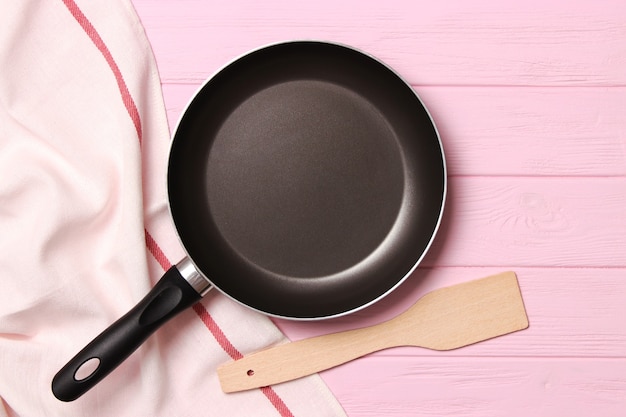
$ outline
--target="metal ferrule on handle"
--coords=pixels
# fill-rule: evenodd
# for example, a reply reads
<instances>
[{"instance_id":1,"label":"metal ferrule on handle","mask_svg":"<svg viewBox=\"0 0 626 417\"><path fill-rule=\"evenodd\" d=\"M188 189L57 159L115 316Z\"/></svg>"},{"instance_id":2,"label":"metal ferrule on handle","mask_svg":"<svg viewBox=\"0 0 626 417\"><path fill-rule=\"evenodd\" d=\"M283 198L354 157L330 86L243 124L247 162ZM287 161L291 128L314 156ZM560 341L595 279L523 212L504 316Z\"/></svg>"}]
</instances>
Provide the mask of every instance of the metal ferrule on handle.
<instances>
[{"instance_id":1,"label":"metal ferrule on handle","mask_svg":"<svg viewBox=\"0 0 626 417\"><path fill-rule=\"evenodd\" d=\"M186 257L176 264L176 267L181 275L197 293L203 296L209 291L212 287L211 283L201 274L192 262L189 257Z\"/></svg>"}]
</instances>

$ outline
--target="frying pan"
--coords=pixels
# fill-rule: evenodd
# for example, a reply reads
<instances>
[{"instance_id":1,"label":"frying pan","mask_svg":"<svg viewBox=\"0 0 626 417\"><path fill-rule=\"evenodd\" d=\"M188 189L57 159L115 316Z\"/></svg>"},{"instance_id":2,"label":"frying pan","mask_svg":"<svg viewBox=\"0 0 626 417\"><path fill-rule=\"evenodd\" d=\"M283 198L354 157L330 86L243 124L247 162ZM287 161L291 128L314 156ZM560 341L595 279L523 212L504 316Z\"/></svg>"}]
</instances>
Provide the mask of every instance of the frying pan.
<instances>
[{"instance_id":1,"label":"frying pan","mask_svg":"<svg viewBox=\"0 0 626 417\"><path fill-rule=\"evenodd\" d=\"M313 41L296 41L276 44L257 49L233 61L208 80L195 96L179 121L171 146L167 179L171 217L187 256L171 268L140 303L97 337L56 374L52 382L52 393L62 401L73 401L107 375L164 322L192 304L213 287L245 306L272 316L306 320L336 317L361 309L384 297L412 273L431 245L442 216L446 191L446 168L441 142L431 117L412 88L385 64L362 52L343 45Z\"/></svg>"}]
</instances>

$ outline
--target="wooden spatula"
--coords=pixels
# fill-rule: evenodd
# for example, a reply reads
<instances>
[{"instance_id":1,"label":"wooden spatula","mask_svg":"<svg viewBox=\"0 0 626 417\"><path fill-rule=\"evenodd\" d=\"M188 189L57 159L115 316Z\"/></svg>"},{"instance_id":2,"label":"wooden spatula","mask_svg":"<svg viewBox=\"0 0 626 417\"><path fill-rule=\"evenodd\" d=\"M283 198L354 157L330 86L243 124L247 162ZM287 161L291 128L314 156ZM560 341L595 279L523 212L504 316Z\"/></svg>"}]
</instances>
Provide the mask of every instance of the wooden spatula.
<instances>
[{"instance_id":1,"label":"wooden spatula","mask_svg":"<svg viewBox=\"0 0 626 417\"><path fill-rule=\"evenodd\" d=\"M512 271L436 290L425 295L405 312L388 321L369 327L315 337L273 347L221 366L217 370L223 392L235 392L270 385L295 379L339 365L373 352L396 346L414 346L438 350L450 350L527 328L528 322L516 276Z\"/></svg>"}]
</instances>

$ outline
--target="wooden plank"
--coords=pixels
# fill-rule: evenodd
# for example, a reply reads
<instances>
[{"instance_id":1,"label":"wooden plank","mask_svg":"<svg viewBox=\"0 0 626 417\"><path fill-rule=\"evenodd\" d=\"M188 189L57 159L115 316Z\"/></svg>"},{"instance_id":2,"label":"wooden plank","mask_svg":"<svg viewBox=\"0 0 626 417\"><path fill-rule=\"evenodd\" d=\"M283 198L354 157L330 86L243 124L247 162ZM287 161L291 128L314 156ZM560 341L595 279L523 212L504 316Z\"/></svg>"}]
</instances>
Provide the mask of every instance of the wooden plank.
<instances>
[{"instance_id":1,"label":"wooden plank","mask_svg":"<svg viewBox=\"0 0 626 417\"><path fill-rule=\"evenodd\" d=\"M624 85L626 81L626 24L626 3L617 0L603 1L601 6L593 2L544 2L537 0L521 2L461 1L439 2L407 12L407 1L329 1L286 3L281 0L258 2L235 0L229 2L229 7L207 7L204 1L155 2L147 0L135 0L134 4L140 15L158 60L163 79L168 82L201 81L236 56L264 44L293 39L326 39L353 45L379 57L394 67L412 83L422 85Z\"/></svg>"},{"instance_id":2,"label":"wooden plank","mask_svg":"<svg viewBox=\"0 0 626 417\"><path fill-rule=\"evenodd\" d=\"M518 417L550 417L557 416L580 417L598 416L607 417L623 417L626 404L626 359L557 359L474 358L470 361L458 358L427 358L405 357L402 361L378 357L365 359L347 364L320 374L331 390L337 397L350 417L409 416Z\"/></svg>"},{"instance_id":3,"label":"wooden plank","mask_svg":"<svg viewBox=\"0 0 626 417\"><path fill-rule=\"evenodd\" d=\"M507 268L516 272L529 321L529 329L449 352L437 352L416 348L398 348L378 353L372 356L393 356L401 358L410 356L449 357L483 357L488 356L511 357L626 357L626 304L623 300L626 289L626 269L588 268L528 268L512 267ZM274 321L290 339L294 340L371 325L390 319L408 308L423 295L435 289L491 275L507 269L503 267L465 268L420 268L395 291L373 306L345 317L328 321L305 323L283 320Z\"/></svg>"},{"instance_id":4,"label":"wooden plank","mask_svg":"<svg viewBox=\"0 0 626 417\"><path fill-rule=\"evenodd\" d=\"M415 87L418 93L432 114L443 141L450 175L512 175L534 176L538 175L597 176L626 175L626 97L626 88L543 88ZM170 125L173 129L188 102L198 89L200 84L164 84L163 88Z\"/></svg>"},{"instance_id":5,"label":"wooden plank","mask_svg":"<svg viewBox=\"0 0 626 417\"><path fill-rule=\"evenodd\" d=\"M626 217L623 212L626 205L626 177L611 178L541 177L524 178L518 177L451 177L449 183L449 192L446 210L440 231L424 264L431 266L497 266L594 267L626 267Z\"/></svg>"},{"instance_id":6,"label":"wooden plank","mask_svg":"<svg viewBox=\"0 0 626 417\"><path fill-rule=\"evenodd\" d=\"M542 175L593 176L626 175L626 88L555 88L415 87L418 93L430 111L442 138L451 175L514 175L531 176Z\"/></svg>"}]
</instances>

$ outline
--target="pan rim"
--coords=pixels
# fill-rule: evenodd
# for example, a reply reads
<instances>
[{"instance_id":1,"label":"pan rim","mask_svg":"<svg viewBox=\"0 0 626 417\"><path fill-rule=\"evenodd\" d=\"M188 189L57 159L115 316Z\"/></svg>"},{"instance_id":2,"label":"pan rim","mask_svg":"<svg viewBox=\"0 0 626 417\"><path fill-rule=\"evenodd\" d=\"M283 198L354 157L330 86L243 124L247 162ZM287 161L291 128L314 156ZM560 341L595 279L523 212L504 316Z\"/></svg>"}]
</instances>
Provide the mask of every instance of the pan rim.
<instances>
[{"instance_id":1,"label":"pan rim","mask_svg":"<svg viewBox=\"0 0 626 417\"><path fill-rule=\"evenodd\" d=\"M239 304L249 309L271 317L296 321L312 321L325 320L344 316L364 309L378 302L395 290L412 275L429 251L440 229L446 204L448 189L448 181L446 157L440 133L428 108L410 83L393 68L377 57L359 48L339 42L317 39L294 39L267 43L242 53L231 59L216 70L202 82L190 97L180 114L171 135L168 150L168 161L166 173L167 205L169 215L174 227L174 231L185 255L176 265L185 265L185 269L190 275L199 276L206 280L207 287L202 288L202 295L214 288L220 293ZM404 84L418 101L428 117L436 137L441 155L442 177L442 188L441 201L437 221L427 243L419 256L408 271L389 288L371 300L356 307L332 314L310 317L303 317L284 315L268 312L245 303L223 290L202 272L190 254L175 223L170 196L170 185L169 181L170 159L176 136L183 122L184 117L201 91L219 74L235 63L250 55L269 48L285 45L303 43L328 45L347 49L367 57L382 66ZM190 272L189 265L193 266L194 271Z\"/></svg>"}]
</instances>

